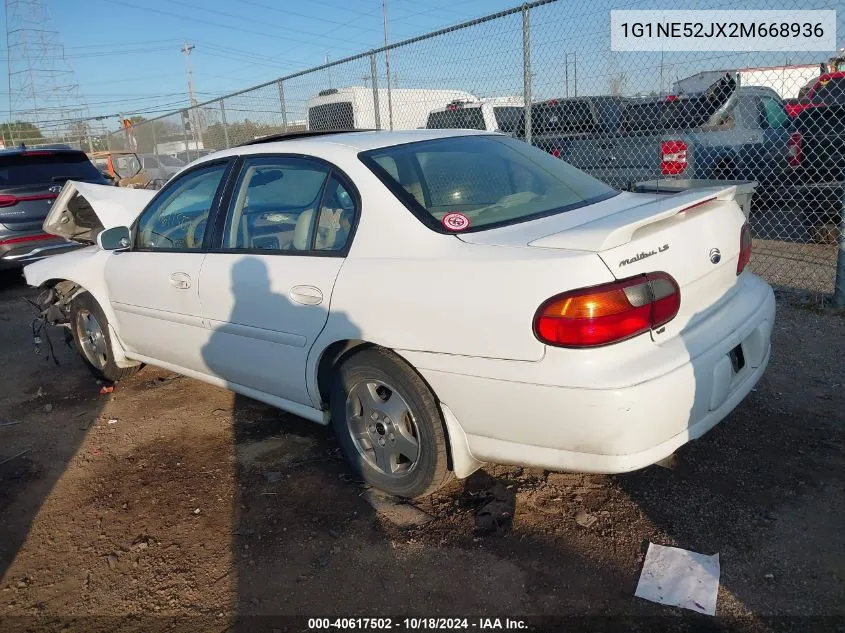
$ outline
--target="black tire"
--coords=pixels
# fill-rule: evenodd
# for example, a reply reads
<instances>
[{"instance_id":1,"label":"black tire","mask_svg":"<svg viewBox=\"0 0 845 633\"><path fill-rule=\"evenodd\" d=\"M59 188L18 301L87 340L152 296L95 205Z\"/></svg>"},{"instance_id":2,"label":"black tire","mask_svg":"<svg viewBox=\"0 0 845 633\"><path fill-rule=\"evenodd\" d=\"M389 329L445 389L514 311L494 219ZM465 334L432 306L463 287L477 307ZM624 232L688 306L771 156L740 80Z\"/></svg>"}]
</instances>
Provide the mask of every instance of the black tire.
<instances>
[{"instance_id":1,"label":"black tire","mask_svg":"<svg viewBox=\"0 0 845 633\"><path fill-rule=\"evenodd\" d=\"M98 378L112 382L116 382L135 373L140 369L141 365L124 368L119 367L115 364L112 349L108 320L97 302L89 292L83 292L72 300L70 310L70 325L76 348L85 363L93 374ZM86 337L82 323L92 318L100 328L105 345L98 363L89 356L91 352L90 339L83 341Z\"/></svg>"},{"instance_id":2,"label":"black tire","mask_svg":"<svg viewBox=\"0 0 845 633\"><path fill-rule=\"evenodd\" d=\"M386 349L371 347L354 353L342 362L334 375L330 401L332 422L340 445L351 468L368 484L391 495L406 498L422 497L434 492L450 479L451 474L448 468L448 449L444 424L439 406L433 393L419 375L400 357ZM371 436L381 441L396 442L391 430L398 424L411 431L417 441L417 457L415 461L396 465L397 472L388 474L374 462L377 458L369 455L369 451L359 447L369 442L374 451L375 446L368 437L361 440L354 440L350 426L365 418L362 408L360 416L350 416L347 410L364 404L351 393L363 384L372 385L380 383L380 397L389 392L384 402L387 412L393 409L386 404L399 394L401 404L406 405L411 417L395 423L388 416L377 420L384 423L378 431L372 429ZM391 466L403 459L404 455L389 455ZM397 436L407 434L397 432Z\"/></svg>"}]
</instances>

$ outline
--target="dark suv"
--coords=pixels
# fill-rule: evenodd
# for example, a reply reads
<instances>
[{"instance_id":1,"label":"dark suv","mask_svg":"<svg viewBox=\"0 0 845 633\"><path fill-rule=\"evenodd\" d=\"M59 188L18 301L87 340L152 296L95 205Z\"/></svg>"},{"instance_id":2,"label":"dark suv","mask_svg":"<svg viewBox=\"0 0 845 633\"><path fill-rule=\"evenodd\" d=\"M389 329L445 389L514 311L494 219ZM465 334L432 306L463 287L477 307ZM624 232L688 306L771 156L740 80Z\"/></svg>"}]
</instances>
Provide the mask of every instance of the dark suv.
<instances>
[{"instance_id":1,"label":"dark suv","mask_svg":"<svg viewBox=\"0 0 845 633\"><path fill-rule=\"evenodd\" d=\"M54 201L67 179L99 184L111 184L97 169L83 152L67 148L21 148L0 151L0 269L17 268L46 256L63 252L79 247L77 243L44 233L42 224Z\"/></svg>"}]
</instances>

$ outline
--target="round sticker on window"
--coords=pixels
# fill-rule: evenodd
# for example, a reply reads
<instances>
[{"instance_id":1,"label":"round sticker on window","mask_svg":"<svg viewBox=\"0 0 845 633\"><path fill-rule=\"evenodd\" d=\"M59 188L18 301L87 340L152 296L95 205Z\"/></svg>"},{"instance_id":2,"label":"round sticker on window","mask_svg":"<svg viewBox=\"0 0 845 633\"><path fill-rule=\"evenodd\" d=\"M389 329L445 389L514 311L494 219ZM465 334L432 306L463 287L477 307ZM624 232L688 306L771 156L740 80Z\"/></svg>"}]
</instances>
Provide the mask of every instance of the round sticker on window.
<instances>
[{"instance_id":1,"label":"round sticker on window","mask_svg":"<svg viewBox=\"0 0 845 633\"><path fill-rule=\"evenodd\" d=\"M442 224L447 230L454 231L461 231L467 229L470 225L470 219L464 214L457 212L449 212L442 219Z\"/></svg>"}]
</instances>

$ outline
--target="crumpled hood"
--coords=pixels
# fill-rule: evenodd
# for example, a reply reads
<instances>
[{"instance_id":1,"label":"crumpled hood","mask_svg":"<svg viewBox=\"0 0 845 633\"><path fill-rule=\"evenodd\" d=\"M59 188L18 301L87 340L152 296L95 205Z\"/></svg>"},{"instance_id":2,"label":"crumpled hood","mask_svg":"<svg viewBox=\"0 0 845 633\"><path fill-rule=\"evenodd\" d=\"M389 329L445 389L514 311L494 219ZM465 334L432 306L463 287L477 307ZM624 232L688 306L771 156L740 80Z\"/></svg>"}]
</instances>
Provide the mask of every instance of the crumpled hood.
<instances>
[{"instance_id":1,"label":"crumpled hood","mask_svg":"<svg viewBox=\"0 0 845 633\"><path fill-rule=\"evenodd\" d=\"M130 226L156 193L152 190L127 188L87 183L69 180L64 185L62 190L54 202L43 224L43 230L47 233L84 243L92 243L96 241L96 235L104 229L119 226Z\"/></svg>"}]
</instances>

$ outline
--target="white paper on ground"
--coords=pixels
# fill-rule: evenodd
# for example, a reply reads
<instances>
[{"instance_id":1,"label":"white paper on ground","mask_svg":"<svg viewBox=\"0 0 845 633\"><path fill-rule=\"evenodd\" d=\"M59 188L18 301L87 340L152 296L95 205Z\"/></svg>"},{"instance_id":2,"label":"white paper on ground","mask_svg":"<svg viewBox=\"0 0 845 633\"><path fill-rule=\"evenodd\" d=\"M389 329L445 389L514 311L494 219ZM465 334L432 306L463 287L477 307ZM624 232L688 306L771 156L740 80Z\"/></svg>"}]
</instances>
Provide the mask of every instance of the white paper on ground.
<instances>
[{"instance_id":1,"label":"white paper on ground","mask_svg":"<svg viewBox=\"0 0 845 633\"><path fill-rule=\"evenodd\" d=\"M673 606L677 606L713 616L715 614L720 574L719 553L710 556L672 547L663 546L650 543L636 591L635 596L658 603Z\"/></svg>"}]
</instances>

